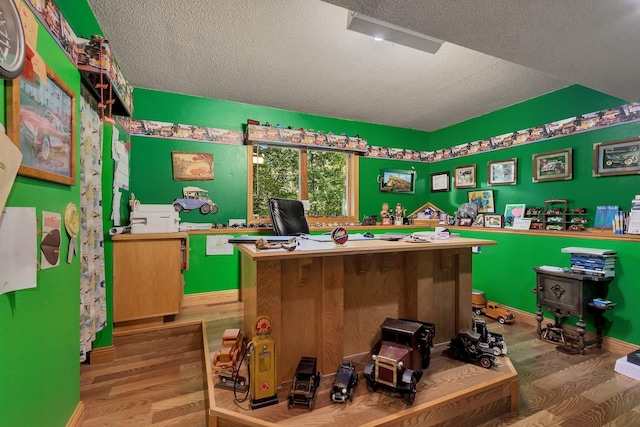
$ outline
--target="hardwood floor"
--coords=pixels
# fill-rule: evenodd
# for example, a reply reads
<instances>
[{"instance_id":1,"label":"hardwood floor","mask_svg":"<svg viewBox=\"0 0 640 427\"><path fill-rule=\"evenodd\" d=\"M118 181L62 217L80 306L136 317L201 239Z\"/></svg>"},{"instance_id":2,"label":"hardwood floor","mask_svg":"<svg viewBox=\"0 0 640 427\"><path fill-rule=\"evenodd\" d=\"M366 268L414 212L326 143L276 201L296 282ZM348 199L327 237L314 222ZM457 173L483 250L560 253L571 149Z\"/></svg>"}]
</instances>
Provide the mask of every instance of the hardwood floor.
<instances>
[{"instance_id":1,"label":"hardwood floor","mask_svg":"<svg viewBox=\"0 0 640 427\"><path fill-rule=\"evenodd\" d=\"M205 426L208 405L199 326L192 323L185 326L113 337L117 360L105 364L81 366L81 399L85 405L85 426ZM518 322L512 325L501 325L487 318L490 331L504 334L508 347L508 355L519 375L520 411L517 417L502 416L477 425L471 416L461 427L478 425L482 427L525 426L597 427L602 426L640 426L640 382L613 372L615 361L622 356L605 350L589 349L585 355L567 355L556 350L554 344L538 339L534 327ZM206 324L210 353L218 349L223 330L242 326L242 303L230 303L185 309L173 322L172 326L203 319Z\"/></svg>"}]
</instances>

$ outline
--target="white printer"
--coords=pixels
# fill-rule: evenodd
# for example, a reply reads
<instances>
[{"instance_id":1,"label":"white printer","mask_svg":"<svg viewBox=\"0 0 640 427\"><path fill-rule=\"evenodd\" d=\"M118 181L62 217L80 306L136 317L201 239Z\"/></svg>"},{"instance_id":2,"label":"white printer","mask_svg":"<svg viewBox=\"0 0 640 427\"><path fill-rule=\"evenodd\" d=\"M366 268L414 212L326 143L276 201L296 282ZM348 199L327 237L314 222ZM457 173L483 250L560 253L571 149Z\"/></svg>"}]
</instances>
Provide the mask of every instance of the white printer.
<instances>
[{"instance_id":1,"label":"white printer","mask_svg":"<svg viewBox=\"0 0 640 427\"><path fill-rule=\"evenodd\" d=\"M150 204L136 204L131 207L130 220L131 234L168 233L178 232L180 219L178 213L172 205Z\"/></svg>"}]
</instances>

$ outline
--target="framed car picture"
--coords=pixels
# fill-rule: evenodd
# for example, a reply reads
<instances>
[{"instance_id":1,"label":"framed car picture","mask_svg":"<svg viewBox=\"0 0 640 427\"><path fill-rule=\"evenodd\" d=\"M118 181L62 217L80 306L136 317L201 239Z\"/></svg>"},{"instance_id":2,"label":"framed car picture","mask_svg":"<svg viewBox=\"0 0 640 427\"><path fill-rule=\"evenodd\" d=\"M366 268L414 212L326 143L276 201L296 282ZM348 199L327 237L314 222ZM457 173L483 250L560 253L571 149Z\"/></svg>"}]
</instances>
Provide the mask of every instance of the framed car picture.
<instances>
[{"instance_id":1,"label":"framed car picture","mask_svg":"<svg viewBox=\"0 0 640 427\"><path fill-rule=\"evenodd\" d=\"M75 126L76 128L75 115L76 109L75 94L53 70L46 65L46 82L35 73L30 80L24 76L7 81L7 134L20 149L23 155L22 162L17 174L73 186L76 182Z\"/></svg>"},{"instance_id":2,"label":"framed car picture","mask_svg":"<svg viewBox=\"0 0 640 427\"><path fill-rule=\"evenodd\" d=\"M493 186L502 185L515 185L517 181L517 161L516 157L511 159L488 162L488 184Z\"/></svg>"},{"instance_id":3,"label":"framed car picture","mask_svg":"<svg viewBox=\"0 0 640 427\"><path fill-rule=\"evenodd\" d=\"M532 155L532 169L533 173L532 182L541 182L563 180L572 180L572 148L560 150Z\"/></svg>"},{"instance_id":4,"label":"framed car picture","mask_svg":"<svg viewBox=\"0 0 640 427\"><path fill-rule=\"evenodd\" d=\"M593 175L597 177L636 174L640 174L640 165L639 161L640 151L640 138L630 139L594 144L594 152Z\"/></svg>"},{"instance_id":5,"label":"framed car picture","mask_svg":"<svg viewBox=\"0 0 640 427\"><path fill-rule=\"evenodd\" d=\"M476 164L472 165L464 166L454 168L454 188L476 188Z\"/></svg>"}]
</instances>

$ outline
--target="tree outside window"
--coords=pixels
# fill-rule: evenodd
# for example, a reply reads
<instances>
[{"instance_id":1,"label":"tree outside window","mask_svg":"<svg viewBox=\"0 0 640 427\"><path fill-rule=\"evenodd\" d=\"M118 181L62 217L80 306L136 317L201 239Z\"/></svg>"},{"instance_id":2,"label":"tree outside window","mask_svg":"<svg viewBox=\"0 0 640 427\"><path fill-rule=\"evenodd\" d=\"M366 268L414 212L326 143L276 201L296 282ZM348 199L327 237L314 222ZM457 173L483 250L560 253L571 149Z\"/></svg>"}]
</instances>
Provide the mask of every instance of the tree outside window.
<instances>
[{"instance_id":1,"label":"tree outside window","mask_svg":"<svg viewBox=\"0 0 640 427\"><path fill-rule=\"evenodd\" d=\"M292 199L309 200L310 206L308 214L315 217L335 217L356 216L350 214L349 194L356 189L350 189L348 168L356 162L351 153L313 150L301 150L293 148L274 146L256 146L252 150L252 164L253 168L251 188L253 207L252 218L268 217L267 200L272 197Z\"/></svg>"}]
</instances>

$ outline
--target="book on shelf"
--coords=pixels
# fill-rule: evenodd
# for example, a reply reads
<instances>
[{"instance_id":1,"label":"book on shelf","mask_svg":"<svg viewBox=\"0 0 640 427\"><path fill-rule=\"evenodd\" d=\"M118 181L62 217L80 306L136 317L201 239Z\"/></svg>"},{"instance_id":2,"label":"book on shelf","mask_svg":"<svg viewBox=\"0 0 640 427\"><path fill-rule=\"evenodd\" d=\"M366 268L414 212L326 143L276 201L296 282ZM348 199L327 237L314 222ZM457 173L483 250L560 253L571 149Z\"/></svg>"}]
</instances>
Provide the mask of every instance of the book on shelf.
<instances>
[{"instance_id":1,"label":"book on shelf","mask_svg":"<svg viewBox=\"0 0 640 427\"><path fill-rule=\"evenodd\" d=\"M591 248L579 247L566 247L561 249L561 253L566 253L586 255L615 256L617 251L606 249Z\"/></svg>"}]
</instances>

